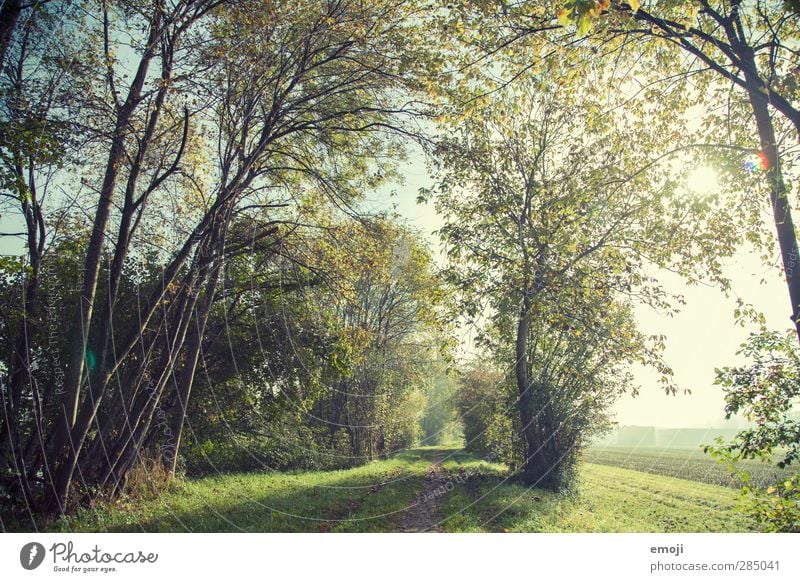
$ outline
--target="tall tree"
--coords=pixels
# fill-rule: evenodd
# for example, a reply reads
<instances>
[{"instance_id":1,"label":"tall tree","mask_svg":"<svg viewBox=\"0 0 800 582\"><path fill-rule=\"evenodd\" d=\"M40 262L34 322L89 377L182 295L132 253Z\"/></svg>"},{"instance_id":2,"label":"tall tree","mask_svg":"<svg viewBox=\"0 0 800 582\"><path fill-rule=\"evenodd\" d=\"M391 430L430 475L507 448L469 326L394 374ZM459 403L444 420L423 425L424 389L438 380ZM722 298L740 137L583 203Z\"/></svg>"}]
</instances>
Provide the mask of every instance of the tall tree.
<instances>
[{"instance_id":1,"label":"tall tree","mask_svg":"<svg viewBox=\"0 0 800 582\"><path fill-rule=\"evenodd\" d=\"M34 370L44 368L41 342L49 343L44 325L46 319L42 301L48 245L60 223L49 219L47 210L59 207L56 177L63 166L77 160L75 150L92 138L78 123L81 100L72 94L72 82L77 71L64 69L57 63L70 60L77 49L75 34L59 22L64 11L52 3L29 5L6 3L2 10L18 8L19 27L11 22L3 49L10 48L5 57L1 86L2 106L0 117L0 203L4 216L4 231L0 234L6 250L13 251L16 247L9 239L23 240L22 264L6 261L6 276L21 288L3 307L4 325L9 357L7 363L8 375L4 383L3 417L0 421L0 455L20 477L20 483L30 504L36 505L26 478L29 461L27 455L34 443L44 443L52 396L34 375ZM23 404L28 399L32 401L30 407Z\"/></svg>"},{"instance_id":2,"label":"tall tree","mask_svg":"<svg viewBox=\"0 0 800 582\"><path fill-rule=\"evenodd\" d=\"M527 482L559 488L568 463L567 449L576 443L577 430L559 448L556 431L565 409L550 404L564 394L566 408L579 406L581 390L596 391L598 407L609 405L600 388L612 378L577 374L571 384L575 392L557 388L549 366L534 358L562 358L574 353L603 362L603 352L617 359L646 361L668 371L654 353L633 341L625 297L669 308L669 298L646 274L649 265L672 266L690 272L692 263L703 258L711 268L732 248L737 236L715 220L721 205L708 200L689 202L678 181L669 178L669 168L653 163L660 139L637 139L634 131L608 131L619 123L605 101L580 79L563 89L556 80L565 74L564 65L552 59L540 77L516 84L496 94L477 116L458 120L442 145L436 202L447 221L441 231L453 269L453 281L464 294L463 311L474 319L498 317L514 349L509 364L515 371L520 419L527 452L522 475ZM621 352L608 348L615 343Z\"/></svg>"}]
</instances>

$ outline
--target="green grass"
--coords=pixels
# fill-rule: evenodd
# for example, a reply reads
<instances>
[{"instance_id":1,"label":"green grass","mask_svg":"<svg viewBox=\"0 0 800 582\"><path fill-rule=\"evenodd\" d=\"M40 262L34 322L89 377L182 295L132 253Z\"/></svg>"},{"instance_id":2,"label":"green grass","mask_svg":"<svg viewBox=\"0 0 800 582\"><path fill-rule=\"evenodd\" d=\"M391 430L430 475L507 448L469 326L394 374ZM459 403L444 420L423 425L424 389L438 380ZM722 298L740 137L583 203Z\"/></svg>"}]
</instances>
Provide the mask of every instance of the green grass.
<instances>
[{"instance_id":1,"label":"green grass","mask_svg":"<svg viewBox=\"0 0 800 582\"><path fill-rule=\"evenodd\" d=\"M336 471L284 473L228 474L185 481L154 499L126 499L84 510L55 524L59 531L144 532L308 532L341 531L384 531L393 529L419 490L434 449L417 449L397 455L389 460L377 461L352 469Z\"/></svg>"},{"instance_id":2,"label":"green grass","mask_svg":"<svg viewBox=\"0 0 800 582\"><path fill-rule=\"evenodd\" d=\"M572 496L559 496L506 481L504 474L493 471L478 476L464 487L455 490L447 497L444 512L444 531L457 532L738 532L751 531L753 526L750 520L734 511L738 493L727 488L685 480L654 475L620 468L585 463L581 468L577 493Z\"/></svg>"},{"instance_id":3,"label":"green grass","mask_svg":"<svg viewBox=\"0 0 800 582\"><path fill-rule=\"evenodd\" d=\"M704 453L700 447L690 448L625 447L621 446L605 447L596 446L588 449L584 454L584 460L591 463L620 467L628 469L730 487L739 487L738 483L734 482L726 465L719 462L711 456ZM785 480L793 472L789 470L781 470L760 461L749 460L741 462L741 466L751 474L751 484L760 487L766 487Z\"/></svg>"},{"instance_id":4,"label":"green grass","mask_svg":"<svg viewBox=\"0 0 800 582\"><path fill-rule=\"evenodd\" d=\"M577 496L568 497L526 488L508 478L505 466L486 462L453 448L423 447L349 470L293 473L232 474L184 481L153 499L124 498L113 503L100 504L54 524L57 531L206 531L288 532L353 531L395 531L405 511L423 488L424 476L434 456L445 456L443 467L449 471L450 487L439 499L438 518L445 532L507 531L528 532L631 532L748 531L752 527L748 520L733 510L737 494L733 489L625 469L588 463L581 466Z\"/></svg>"}]
</instances>

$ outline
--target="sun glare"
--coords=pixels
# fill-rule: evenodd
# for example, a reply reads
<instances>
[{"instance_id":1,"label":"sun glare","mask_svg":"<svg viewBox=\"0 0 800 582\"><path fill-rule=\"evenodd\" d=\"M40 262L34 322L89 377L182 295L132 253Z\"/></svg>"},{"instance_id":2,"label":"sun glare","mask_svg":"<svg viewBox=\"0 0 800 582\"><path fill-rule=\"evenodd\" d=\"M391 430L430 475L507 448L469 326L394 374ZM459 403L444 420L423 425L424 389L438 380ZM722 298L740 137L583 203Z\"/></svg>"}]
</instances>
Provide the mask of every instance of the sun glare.
<instances>
[{"instance_id":1,"label":"sun glare","mask_svg":"<svg viewBox=\"0 0 800 582\"><path fill-rule=\"evenodd\" d=\"M691 171L687 176L686 184L689 191L696 194L713 194L719 190L718 175L714 169L707 166L699 166Z\"/></svg>"}]
</instances>

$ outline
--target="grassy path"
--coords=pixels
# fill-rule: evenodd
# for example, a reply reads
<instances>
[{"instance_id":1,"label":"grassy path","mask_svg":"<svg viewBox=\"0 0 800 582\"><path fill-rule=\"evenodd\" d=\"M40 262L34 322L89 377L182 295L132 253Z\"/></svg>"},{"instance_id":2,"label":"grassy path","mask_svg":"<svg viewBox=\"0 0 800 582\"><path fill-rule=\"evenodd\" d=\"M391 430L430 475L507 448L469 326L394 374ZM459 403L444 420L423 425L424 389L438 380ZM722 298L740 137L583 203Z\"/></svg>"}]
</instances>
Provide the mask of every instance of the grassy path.
<instances>
[{"instance_id":1,"label":"grassy path","mask_svg":"<svg viewBox=\"0 0 800 582\"><path fill-rule=\"evenodd\" d=\"M751 523L733 509L737 493L729 488L602 465L585 464L581 467L578 495L570 498L525 488L509 479L505 466L486 462L453 448L422 447L403 452L389 459L342 471L221 475L182 482L154 499L127 499L89 509L55 524L55 529L66 531L342 532L429 531L458 532L633 532L750 531Z\"/></svg>"}]
</instances>

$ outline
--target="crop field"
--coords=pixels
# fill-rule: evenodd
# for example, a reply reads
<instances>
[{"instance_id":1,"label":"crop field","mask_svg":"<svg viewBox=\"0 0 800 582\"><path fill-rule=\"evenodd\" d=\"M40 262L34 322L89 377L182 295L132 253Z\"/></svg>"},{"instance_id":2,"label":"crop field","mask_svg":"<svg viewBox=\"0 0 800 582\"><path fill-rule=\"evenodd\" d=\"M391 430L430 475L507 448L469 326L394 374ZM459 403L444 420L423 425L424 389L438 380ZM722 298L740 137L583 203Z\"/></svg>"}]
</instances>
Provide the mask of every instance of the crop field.
<instances>
[{"instance_id":1,"label":"crop field","mask_svg":"<svg viewBox=\"0 0 800 582\"><path fill-rule=\"evenodd\" d=\"M737 487L741 485L733 479L726 465L719 462L699 448L664 448L652 447L596 446L588 449L584 455L584 461L590 463L624 468L654 474L685 479L705 483L730 487ZM740 464L750 473L752 483L762 487L774 484L792 473L790 470L780 470L759 461L744 461Z\"/></svg>"}]
</instances>

